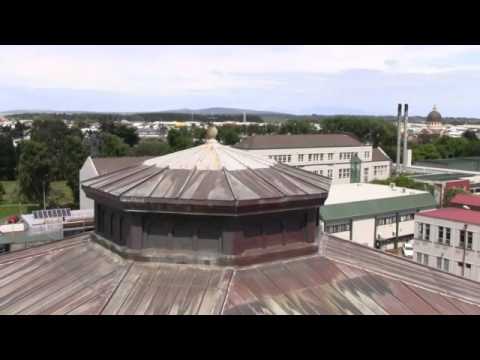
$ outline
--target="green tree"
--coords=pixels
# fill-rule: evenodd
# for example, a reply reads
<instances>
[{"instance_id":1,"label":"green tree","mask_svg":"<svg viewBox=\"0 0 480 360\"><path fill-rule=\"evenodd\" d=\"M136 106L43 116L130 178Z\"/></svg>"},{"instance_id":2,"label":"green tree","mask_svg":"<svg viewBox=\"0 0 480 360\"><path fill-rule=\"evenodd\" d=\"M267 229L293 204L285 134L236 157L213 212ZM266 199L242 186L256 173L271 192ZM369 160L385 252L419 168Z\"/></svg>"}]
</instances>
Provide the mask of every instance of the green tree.
<instances>
[{"instance_id":1,"label":"green tree","mask_svg":"<svg viewBox=\"0 0 480 360\"><path fill-rule=\"evenodd\" d=\"M478 140L478 138L475 132L476 131L468 130L464 132L462 136L466 139L470 141L474 141Z\"/></svg>"},{"instance_id":2,"label":"green tree","mask_svg":"<svg viewBox=\"0 0 480 360\"><path fill-rule=\"evenodd\" d=\"M2 183L0 181L0 202L4 201L3 200L3 196L7 193L6 192L4 188Z\"/></svg>"},{"instance_id":3,"label":"green tree","mask_svg":"<svg viewBox=\"0 0 480 360\"><path fill-rule=\"evenodd\" d=\"M184 128L178 129L171 129L169 132L167 137L170 148L174 151L178 151L186 149L194 146L193 137L191 133L188 129Z\"/></svg>"},{"instance_id":4,"label":"green tree","mask_svg":"<svg viewBox=\"0 0 480 360\"><path fill-rule=\"evenodd\" d=\"M46 145L40 142L30 140L28 141L24 141L18 168L18 182L21 194L29 200L39 203L43 203L43 191L47 197L50 190L50 183L52 180L52 163L48 148Z\"/></svg>"},{"instance_id":5,"label":"green tree","mask_svg":"<svg viewBox=\"0 0 480 360\"><path fill-rule=\"evenodd\" d=\"M312 134L317 132L312 122L305 120L288 120L281 125L280 130L279 129L280 134Z\"/></svg>"},{"instance_id":6,"label":"green tree","mask_svg":"<svg viewBox=\"0 0 480 360\"><path fill-rule=\"evenodd\" d=\"M119 137L115 135L107 133L103 133L100 137L99 155L105 157L117 157L126 156L129 151L129 146Z\"/></svg>"},{"instance_id":7,"label":"green tree","mask_svg":"<svg viewBox=\"0 0 480 360\"><path fill-rule=\"evenodd\" d=\"M234 145L240 141L240 137L239 134L240 130L238 127L224 126L223 126L218 129L218 134L217 138L218 138L220 142L226 145Z\"/></svg>"},{"instance_id":8,"label":"green tree","mask_svg":"<svg viewBox=\"0 0 480 360\"><path fill-rule=\"evenodd\" d=\"M48 155L51 161L51 172L52 170L51 178L55 180L63 180L65 177L65 167L67 159L64 156L65 139L70 133L70 131L65 123L61 120L43 119L38 119L33 122L31 132L31 140L36 142L45 144L48 149Z\"/></svg>"},{"instance_id":9,"label":"green tree","mask_svg":"<svg viewBox=\"0 0 480 360\"><path fill-rule=\"evenodd\" d=\"M139 137L135 128L129 126L124 124L117 123L112 119L108 119L101 122L100 129L102 133L109 133L117 136L121 138L124 142L130 146L136 145L139 141Z\"/></svg>"},{"instance_id":10,"label":"green tree","mask_svg":"<svg viewBox=\"0 0 480 360\"><path fill-rule=\"evenodd\" d=\"M141 141L137 145L131 149L131 154L134 156L160 156L171 152L169 144L163 141L156 139L145 139Z\"/></svg>"},{"instance_id":11,"label":"green tree","mask_svg":"<svg viewBox=\"0 0 480 360\"><path fill-rule=\"evenodd\" d=\"M79 173L80 169L83 165L89 154L87 146L83 144L82 139L77 136L70 135L66 137L65 142L64 152L64 156L66 160L65 169L65 179L68 185L71 189L73 193L74 197L74 205L78 207L79 201Z\"/></svg>"},{"instance_id":12,"label":"green tree","mask_svg":"<svg viewBox=\"0 0 480 360\"><path fill-rule=\"evenodd\" d=\"M16 157L16 153L15 148L13 144L13 137L9 134L0 134L0 180L13 180L15 177Z\"/></svg>"},{"instance_id":13,"label":"green tree","mask_svg":"<svg viewBox=\"0 0 480 360\"><path fill-rule=\"evenodd\" d=\"M449 188L445 193L444 203L445 205L443 206L449 206L452 199L458 194L468 193L466 191L460 188Z\"/></svg>"}]
</instances>

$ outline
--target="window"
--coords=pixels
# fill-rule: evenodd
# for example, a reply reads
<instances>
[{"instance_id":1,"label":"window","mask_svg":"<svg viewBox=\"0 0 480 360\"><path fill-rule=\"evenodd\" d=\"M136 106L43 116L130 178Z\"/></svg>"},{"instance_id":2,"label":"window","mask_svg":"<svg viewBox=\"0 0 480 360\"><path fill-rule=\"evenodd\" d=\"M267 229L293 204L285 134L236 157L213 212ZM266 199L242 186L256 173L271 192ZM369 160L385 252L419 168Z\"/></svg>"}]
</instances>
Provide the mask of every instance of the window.
<instances>
[{"instance_id":1,"label":"window","mask_svg":"<svg viewBox=\"0 0 480 360\"><path fill-rule=\"evenodd\" d=\"M395 224L396 222L396 216L386 216L388 217L384 217L378 218L378 220L377 224L380 225L384 225Z\"/></svg>"},{"instance_id":2,"label":"window","mask_svg":"<svg viewBox=\"0 0 480 360\"><path fill-rule=\"evenodd\" d=\"M367 150L364 154L365 158L365 160L369 160L370 156L370 152L368 151Z\"/></svg>"},{"instance_id":3,"label":"window","mask_svg":"<svg viewBox=\"0 0 480 360\"><path fill-rule=\"evenodd\" d=\"M429 241L430 239L430 224L425 224L425 240Z\"/></svg>"},{"instance_id":4,"label":"window","mask_svg":"<svg viewBox=\"0 0 480 360\"><path fill-rule=\"evenodd\" d=\"M288 159L287 160L289 164L291 161L291 155L288 155Z\"/></svg>"},{"instance_id":5,"label":"window","mask_svg":"<svg viewBox=\"0 0 480 360\"><path fill-rule=\"evenodd\" d=\"M323 170L319 170L319 173L322 177L323 175Z\"/></svg>"},{"instance_id":6,"label":"window","mask_svg":"<svg viewBox=\"0 0 480 360\"><path fill-rule=\"evenodd\" d=\"M298 160L299 162L303 162L304 155L303 154L299 154L298 156Z\"/></svg>"},{"instance_id":7,"label":"window","mask_svg":"<svg viewBox=\"0 0 480 360\"><path fill-rule=\"evenodd\" d=\"M439 225L438 232L438 241L439 243L443 243L444 231L444 227L440 226Z\"/></svg>"},{"instance_id":8,"label":"window","mask_svg":"<svg viewBox=\"0 0 480 360\"><path fill-rule=\"evenodd\" d=\"M328 160L333 160L334 154L335 153L328 153Z\"/></svg>"},{"instance_id":9,"label":"window","mask_svg":"<svg viewBox=\"0 0 480 360\"><path fill-rule=\"evenodd\" d=\"M312 161L313 157L313 154L308 154L308 161Z\"/></svg>"},{"instance_id":10,"label":"window","mask_svg":"<svg viewBox=\"0 0 480 360\"><path fill-rule=\"evenodd\" d=\"M320 161L323 161L324 155L322 152L320 155L319 153L320 157Z\"/></svg>"},{"instance_id":11,"label":"window","mask_svg":"<svg viewBox=\"0 0 480 360\"><path fill-rule=\"evenodd\" d=\"M462 230L460 230L460 234L459 245L460 248L464 248L465 246L465 239L466 231Z\"/></svg>"},{"instance_id":12,"label":"window","mask_svg":"<svg viewBox=\"0 0 480 360\"><path fill-rule=\"evenodd\" d=\"M418 251L417 256L417 262L420 263L422 262L422 253L419 253Z\"/></svg>"},{"instance_id":13,"label":"window","mask_svg":"<svg viewBox=\"0 0 480 360\"><path fill-rule=\"evenodd\" d=\"M445 228L445 243L446 245L450 245L451 229L449 228Z\"/></svg>"},{"instance_id":14,"label":"window","mask_svg":"<svg viewBox=\"0 0 480 360\"><path fill-rule=\"evenodd\" d=\"M333 233L346 232L351 230L351 227L350 222L346 222L348 223L343 223L328 225L326 227L326 232L331 234Z\"/></svg>"},{"instance_id":15,"label":"window","mask_svg":"<svg viewBox=\"0 0 480 360\"><path fill-rule=\"evenodd\" d=\"M423 264L425 265L429 265L429 256L427 254L423 254Z\"/></svg>"},{"instance_id":16,"label":"window","mask_svg":"<svg viewBox=\"0 0 480 360\"><path fill-rule=\"evenodd\" d=\"M442 259L441 257L437 257L437 268L441 270L442 268Z\"/></svg>"},{"instance_id":17,"label":"window","mask_svg":"<svg viewBox=\"0 0 480 360\"><path fill-rule=\"evenodd\" d=\"M419 239L423 239L423 235L424 225L423 223L418 223L418 237Z\"/></svg>"},{"instance_id":18,"label":"window","mask_svg":"<svg viewBox=\"0 0 480 360\"><path fill-rule=\"evenodd\" d=\"M469 231L468 233L467 231L467 248L468 250L472 250L473 240L473 233Z\"/></svg>"},{"instance_id":19,"label":"window","mask_svg":"<svg viewBox=\"0 0 480 360\"><path fill-rule=\"evenodd\" d=\"M327 173L329 175L326 175L330 178L332 178L333 174L333 170L331 169L329 169Z\"/></svg>"},{"instance_id":20,"label":"window","mask_svg":"<svg viewBox=\"0 0 480 360\"><path fill-rule=\"evenodd\" d=\"M410 221L414 220L414 215L413 213L411 214L401 215L400 218L400 222Z\"/></svg>"},{"instance_id":21,"label":"window","mask_svg":"<svg viewBox=\"0 0 480 360\"><path fill-rule=\"evenodd\" d=\"M369 178L369 168L367 167L365 168L364 169L364 182L367 183Z\"/></svg>"},{"instance_id":22,"label":"window","mask_svg":"<svg viewBox=\"0 0 480 360\"><path fill-rule=\"evenodd\" d=\"M447 272L449 272L449 259L445 259L444 257L443 262L443 270Z\"/></svg>"}]
</instances>

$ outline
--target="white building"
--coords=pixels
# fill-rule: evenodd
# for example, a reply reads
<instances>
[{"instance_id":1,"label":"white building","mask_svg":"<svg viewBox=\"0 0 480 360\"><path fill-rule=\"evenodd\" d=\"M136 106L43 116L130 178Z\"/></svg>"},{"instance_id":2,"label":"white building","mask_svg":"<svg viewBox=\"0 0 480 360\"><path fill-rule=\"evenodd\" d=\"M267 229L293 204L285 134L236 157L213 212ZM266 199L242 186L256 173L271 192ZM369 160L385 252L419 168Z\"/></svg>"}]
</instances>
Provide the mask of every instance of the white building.
<instances>
[{"instance_id":1,"label":"white building","mask_svg":"<svg viewBox=\"0 0 480 360\"><path fill-rule=\"evenodd\" d=\"M414 235L414 218L417 211L436 208L433 196L428 192L384 185L368 184L356 183L358 184L335 184L331 186L328 197L323 207L320 208L320 218L323 231L334 236L372 247L384 249L391 249L395 247L395 242L399 245L412 239Z\"/></svg>"},{"instance_id":2,"label":"white building","mask_svg":"<svg viewBox=\"0 0 480 360\"><path fill-rule=\"evenodd\" d=\"M86 196L81 185L83 181L102 175L122 169L136 164L141 159L147 160L152 157L112 157L96 158L88 157L81 169L79 173L80 187L79 191L80 195L80 209L94 209L94 201Z\"/></svg>"},{"instance_id":3,"label":"white building","mask_svg":"<svg viewBox=\"0 0 480 360\"><path fill-rule=\"evenodd\" d=\"M286 164L297 167L331 178L333 183L370 182L374 180L383 180L389 178L391 174L391 160L381 148L374 148L370 145L365 145L353 136L348 134L309 134L307 135L275 135L251 136L244 139L239 143L235 147L253 152Z\"/></svg>"},{"instance_id":4,"label":"white building","mask_svg":"<svg viewBox=\"0 0 480 360\"><path fill-rule=\"evenodd\" d=\"M415 219L416 227L414 246L414 260L425 265L444 271L468 278L476 281L480 281L480 212L461 208L444 208L436 210L419 213Z\"/></svg>"}]
</instances>

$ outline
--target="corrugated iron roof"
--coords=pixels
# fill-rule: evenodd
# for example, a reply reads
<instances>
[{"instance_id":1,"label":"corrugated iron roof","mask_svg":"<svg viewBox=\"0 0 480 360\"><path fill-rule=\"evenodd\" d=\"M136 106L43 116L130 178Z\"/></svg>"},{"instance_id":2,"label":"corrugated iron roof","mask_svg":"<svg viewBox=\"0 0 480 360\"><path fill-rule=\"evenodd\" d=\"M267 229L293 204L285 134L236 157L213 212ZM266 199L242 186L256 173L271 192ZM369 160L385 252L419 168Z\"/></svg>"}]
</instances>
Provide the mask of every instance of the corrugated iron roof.
<instances>
[{"instance_id":1,"label":"corrugated iron roof","mask_svg":"<svg viewBox=\"0 0 480 360\"><path fill-rule=\"evenodd\" d=\"M317 255L242 268L232 268L135 262L123 259L91 241L88 234L68 240L0 256L0 314L480 314L480 284L342 240L323 236L325 256Z\"/></svg>"},{"instance_id":2,"label":"corrugated iron roof","mask_svg":"<svg viewBox=\"0 0 480 360\"><path fill-rule=\"evenodd\" d=\"M234 147L247 150L248 150L292 148L303 148L326 147L351 147L366 146L351 134L305 134L303 135L260 135L250 136L244 139Z\"/></svg>"},{"instance_id":3,"label":"corrugated iron roof","mask_svg":"<svg viewBox=\"0 0 480 360\"><path fill-rule=\"evenodd\" d=\"M352 218L372 217L381 214L386 214L404 210L431 209L436 207L435 201L433 197L430 193L421 193L419 194L370 200L336 204L325 205L320 208L320 215L323 221L333 221Z\"/></svg>"}]
</instances>

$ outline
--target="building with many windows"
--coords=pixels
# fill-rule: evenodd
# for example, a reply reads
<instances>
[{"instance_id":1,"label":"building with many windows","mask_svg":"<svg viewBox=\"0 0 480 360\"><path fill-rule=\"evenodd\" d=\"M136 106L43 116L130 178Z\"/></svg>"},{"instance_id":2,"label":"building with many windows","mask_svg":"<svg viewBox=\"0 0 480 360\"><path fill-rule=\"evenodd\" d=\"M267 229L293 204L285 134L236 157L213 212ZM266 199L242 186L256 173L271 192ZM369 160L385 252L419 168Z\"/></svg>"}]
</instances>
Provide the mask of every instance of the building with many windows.
<instances>
[{"instance_id":1,"label":"building with many windows","mask_svg":"<svg viewBox=\"0 0 480 360\"><path fill-rule=\"evenodd\" d=\"M251 136L242 140L236 147L240 149L247 150L259 155L324 176L331 178L333 183L363 183L387 179L391 174L391 160L381 148L374 148L370 145L364 144L352 135L348 134L309 134L307 135L277 135Z\"/></svg>"},{"instance_id":2,"label":"building with many windows","mask_svg":"<svg viewBox=\"0 0 480 360\"><path fill-rule=\"evenodd\" d=\"M480 212L476 211L459 208L444 208L436 210L429 211L418 214L415 221L416 227L414 245L414 259L418 262L428 266L473 280L480 281Z\"/></svg>"},{"instance_id":3,"label":"building with many windows","mask_svg":"<svg viewBox=\"0 0 480 360\"><path fill-rule=\"evenodd\" d=\"M328 198L323 207L320 208L320 217L323 230L327 233L340 238L380 249L390 249L412 239L414 234L414 218L417 211L436 208L433 196L428 192L376 184L360 184L336 184L331 186Z\"/></svg>"}]
</instances>

